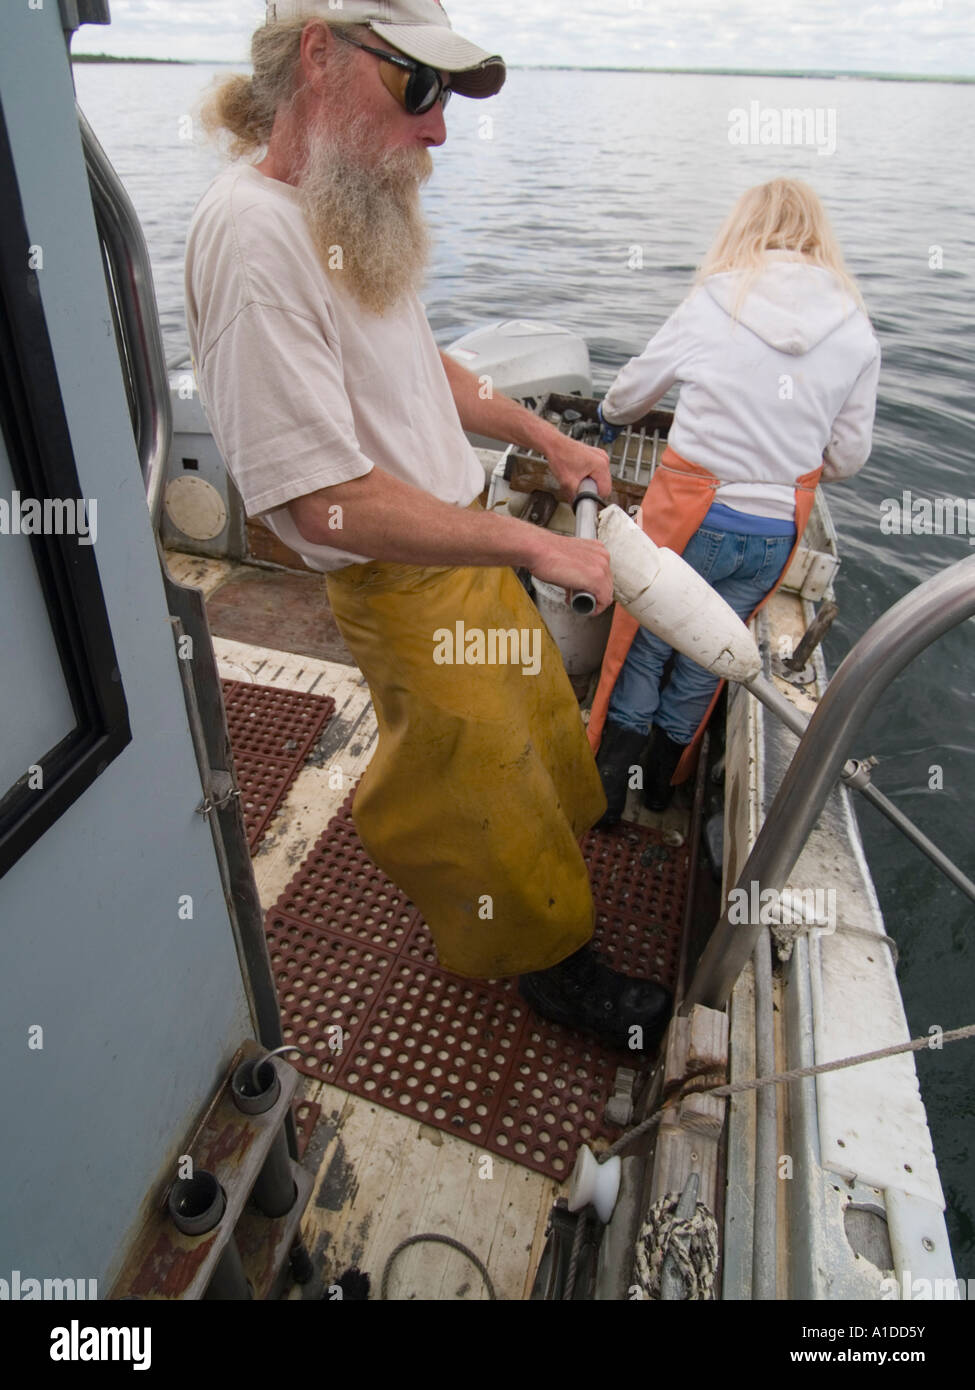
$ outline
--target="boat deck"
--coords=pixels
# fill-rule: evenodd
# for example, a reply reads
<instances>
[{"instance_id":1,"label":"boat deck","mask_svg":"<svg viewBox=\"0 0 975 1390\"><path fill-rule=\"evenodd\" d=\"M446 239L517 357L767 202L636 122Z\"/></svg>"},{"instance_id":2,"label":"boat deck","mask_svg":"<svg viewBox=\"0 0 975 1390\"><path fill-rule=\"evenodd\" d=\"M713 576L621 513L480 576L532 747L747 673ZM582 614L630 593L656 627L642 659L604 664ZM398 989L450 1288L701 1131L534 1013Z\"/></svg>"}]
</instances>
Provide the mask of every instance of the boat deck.
<instances>
[{"instance_id":1,"label":"boat deck","mask_svg":"<svg viewBox=\"0 0 975 1390\"><path fill-rule=\"evenodd\" d=\"M389 1253L406 1237L427 1231L449 1235L469 1246L486 1264L499 1299L526 1299L544 1246L548 1213L563 1189L559 1182L494 1153L489 1156L475 1144L320 1080L302 1077L300 1095L321 1107L321 1118L303 1160L316 1179L302 1229L316 1267L316 1280L290 1296L315 1298L348 1267L357 1266L371 1275L375 1297ZM253 866L263 908L271 909L373 755L377 733L368 690L329 615L322 580L317 576L193 556L170 550L166 560L172 578L203 590L221 677L331 696L337 707L314 753L294 781L255 852ZM437 1243L408 1248L398 1259L389 1284L391 1297L441 1300L487 1297L478 1272L463 1255ZM687 810L679 804L657 817L640 807L634 794L626 817L649 828L686 834ZM341 787L328 774L337 765L343 770Z\"/></svg>"},{"instance_id":2,"label":"boat deck","mask_svg":"<svg viewBox=\"0 0 975 1390\"><path fill-rule=\"evenodd\" d=\"M447 1131L321 1080L302 1077L301 1095L322 1110L304 1161L315 1181L302 1229L314 1259L316 1279L288 1296L314 1299L352 1265L369 1273L375 1298L391 1251L407 1237L429 1232L458 1238L485 1262L500 1299L528 1298L544 1248L549 1211L562 1190L558 1180ZM779 1297L875 1297L884 1271L905 1260L920 1269L930 1247L939 1270L951 1271L940 1188L912 1058L903 1057L804 1083L777 1107L776 1153L797 1154L804 1182L778 1185L775 1245ZM367 765L378 737L367 686L331 622L321 576L204 558L169 550L166 561L173 578L203 590L221 678L331 696L337 710L278 808L252 860L264 911L274 906ZM797 941L793 960L775 971L771 1009L776 1068L847 1055L910 1036L848 793L835 788L824 816L799 857L789 882L803 890L828 885L836 890L836 928ZM786 769L796 739L736 687L729 701L724 782L724 887L735 882ZM748 1093L731 1103L725 1156L716 1156L709 1202L727 1206L734 1238L722 1253L724 1298L750 1298L756 1163L754 1094ZM429 1242L404 1251L391 1281L390 1297L438 1299L486 1298L479 1273L462 1254ZM768 665L771 653L793 648L813 612L810 602L782 588L757 617L756 635ZM740 976L730 1008L732 1079L753 1075L756 1020L750 965ZM687 839L689 792L681 788L664 816L650 815L631 792L625 819L650 832ZM848 1209L888 1223L897 1259L882 1239L873 1254L847 1234ZM801 712L811 715L827 681L820 653L815 655L816 680L801 689L774 676L777 687ZM714 883L704 893L696 929L718 920L721 897ZM646 876L639 868L633 880L640 891ZM580 1135L568 1135L570 1160ZM598 920L601 887L593 877Z\"/></svg>"}]
</instances>

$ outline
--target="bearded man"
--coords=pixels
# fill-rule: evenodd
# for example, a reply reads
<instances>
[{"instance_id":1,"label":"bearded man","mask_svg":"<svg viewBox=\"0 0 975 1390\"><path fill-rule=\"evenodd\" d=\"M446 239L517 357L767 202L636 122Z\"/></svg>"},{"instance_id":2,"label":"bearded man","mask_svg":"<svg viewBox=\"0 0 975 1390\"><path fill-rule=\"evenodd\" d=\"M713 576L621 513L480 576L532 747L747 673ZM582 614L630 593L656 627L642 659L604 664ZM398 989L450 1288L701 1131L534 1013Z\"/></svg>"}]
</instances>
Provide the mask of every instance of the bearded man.
<instances>
[{"instance_id":1,"label":"bearded man","mask_svg":"<svg viewBox=\"0 0 975 1390\"><path fill-rule=\"evenodd\" d=\"M595 593L600 611L612 600L608 555L600 543L567 538L479 508L484 474L463 429L541 450L568 495L590 474L604 496L610 491L608 460L504 397L483 400L475 377L437 350L417 294L429 250L418 190L433 168L429 148L445 141L444 107L451 92L480 99L498 92L506 76L503 62L455 34L438 0L278 0L252 42L253 78L231 77L210 101L208 125L231 134L233 155L263 154L258 163L236 165L217 178L195 211L187 246L187 318L198 380L216 440L246 506L313 568L324 572L333 614L370 687L379 729L378 750L357 788L353 813L364 848L425 915L443 967L467 977L520 976L521 993L539 1012L556 1021L593 1030L615 1043L654 1045L669 1013L670 998L659 986L614 973L590 951L595 912L578 838L601 816L606 802L559 653L511 567L524 566L541 580ZM451 664L433 656L440 633L512 631L537 633L541 664L467 664L462 650Z\"/></svg>"}]
</instances>

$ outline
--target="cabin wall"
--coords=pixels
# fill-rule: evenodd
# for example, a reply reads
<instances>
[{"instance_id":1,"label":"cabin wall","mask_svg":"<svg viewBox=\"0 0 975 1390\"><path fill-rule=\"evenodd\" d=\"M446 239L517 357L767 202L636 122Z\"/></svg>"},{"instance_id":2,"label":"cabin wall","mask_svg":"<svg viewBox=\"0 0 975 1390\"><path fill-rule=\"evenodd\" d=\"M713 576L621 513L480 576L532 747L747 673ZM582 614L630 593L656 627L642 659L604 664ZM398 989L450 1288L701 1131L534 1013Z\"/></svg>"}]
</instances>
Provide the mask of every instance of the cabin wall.
<instances>
[{"instance_id":1,"label":"cabin wall","mask_svg":"<svg viewBox=\"0 0 975 1390\"><path fill-rule=\"evenodd\" d=\"M0 1277L97 1279L99 1296L107 1295L129 1236L173 1172L172 1165L237 1047L253 1028L208 823L197 811L202 795L153 537L121 380L74 107L71 76L56 2L33 10L25 4L5 7L0 52L0 89L30 240L44 251L39 283L83 494L97 500L97 560L131 724L132 741L0 881L0 1102L5 1140L0 1149ZM0 719L5 724L24 691L9 640L32 641L5 616L5 673L0 685ZM64 702L59 682L34 682L28 698ZM36 1026L43 1028L41 1049L28 1043ZM50 642L38 624L34 634L39 648Z\"/></svg>"}]
</instances>

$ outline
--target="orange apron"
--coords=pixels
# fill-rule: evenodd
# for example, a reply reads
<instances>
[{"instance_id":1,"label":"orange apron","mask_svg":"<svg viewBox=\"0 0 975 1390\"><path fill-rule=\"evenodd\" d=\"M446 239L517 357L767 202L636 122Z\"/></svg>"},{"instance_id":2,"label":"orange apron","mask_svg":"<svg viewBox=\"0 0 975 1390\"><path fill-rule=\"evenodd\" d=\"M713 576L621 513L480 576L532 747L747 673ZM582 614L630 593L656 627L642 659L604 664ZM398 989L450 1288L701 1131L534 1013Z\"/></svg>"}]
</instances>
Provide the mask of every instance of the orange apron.
<instances>
[{"instance_id":1,"label":"orange apron","mask_svg":"<svg viewBox=\"0 0 975 1390\"><path fill-rule=\"evenodd\" d=\"M668 446L659 463L642 502L639 517L643 529L655 544L681 554L702 523L722 482L710 471L681 457ZM612 692L640 625L617 603L587 729L594 755L598 751ZM795 512L796 542L782 573L784 577L811 514L816 488L822 472L821 466L801 476L795 483ZM723 680L718 686L700 725L681 759L673 778L674 784L685 780L693 769L701 737L724 685ZM768 599L781 582L782 577L749 615L749 620Z\"/></svg>"}]
</instances>

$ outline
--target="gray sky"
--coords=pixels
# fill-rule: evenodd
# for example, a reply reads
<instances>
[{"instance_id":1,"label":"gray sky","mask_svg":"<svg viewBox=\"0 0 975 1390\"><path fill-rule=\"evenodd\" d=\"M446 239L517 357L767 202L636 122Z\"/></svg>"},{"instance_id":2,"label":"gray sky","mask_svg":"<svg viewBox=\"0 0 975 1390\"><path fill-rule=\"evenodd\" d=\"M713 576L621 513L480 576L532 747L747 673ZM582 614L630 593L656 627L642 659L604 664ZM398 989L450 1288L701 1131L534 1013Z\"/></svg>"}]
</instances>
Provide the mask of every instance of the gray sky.
<instances>
[{"instance_id":1,"label":"gray sky","mask_svg":"<svg viewBox=\"0 0 975 1390\"><path fill-rule=\"evenodd\" d=\"M766 0L578 0L446 0L454 29L515 65L631 66L809 68L975 75L975 4L964 0ZM111 27L84 26L75 39L75 52L246 62L250 34L264 19L264 0L110 0Z\"/></svg>"}]
</instances>

